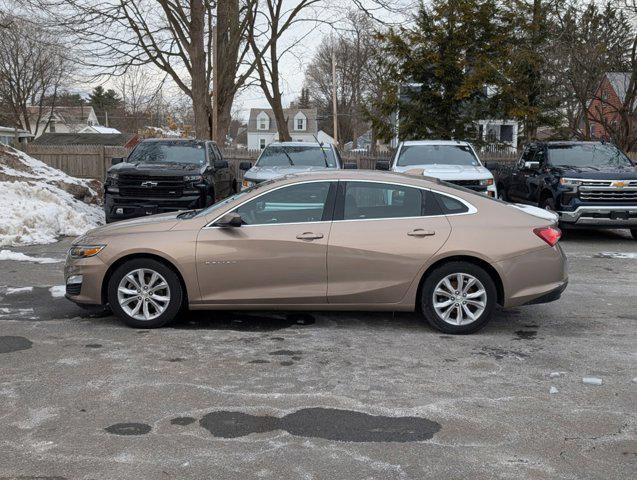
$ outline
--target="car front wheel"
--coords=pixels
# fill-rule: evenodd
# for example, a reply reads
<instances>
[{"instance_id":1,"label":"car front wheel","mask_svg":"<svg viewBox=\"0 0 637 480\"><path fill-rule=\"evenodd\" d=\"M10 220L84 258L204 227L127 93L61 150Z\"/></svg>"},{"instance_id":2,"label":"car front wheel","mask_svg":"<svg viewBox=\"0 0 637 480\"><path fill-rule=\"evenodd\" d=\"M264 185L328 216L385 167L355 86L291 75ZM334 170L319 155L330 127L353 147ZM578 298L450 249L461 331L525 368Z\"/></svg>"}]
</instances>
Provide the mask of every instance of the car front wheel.
<instances>
[{"instance_id":1,"label":"car front wheel","mask_svg":"<svg viewBox=\"0 0 637 480\"><path fill-rule=\"evenodd\" d=\"M173 320L179 313L183 304L184 292L176 273L171 269L159 261L151 259L133 259L118 267L110 278L108 286L108 298L109 304L114 313L127 325L136 328L158 328Z\"/></svg>"},{"instance_id":2,"label":"car front wheel","mask_svg":"<svg viewBox=\"0 0 637 480\"><path fill-rule=\"evenodd\" d=\"M484 269L474 264L466 262L449 262L437 268L428 274L421 291L421 306L425 317L432 326L445 333L454 334L466 334L475 332L484 326L490 319L497 299L496 287L492 278Z\"/></svg>"},{"instance_id":3,"label":"car front wheel","mask_svg":"<svg viewBox=\"0 0 637 480\"><path fill-rule=\"evenodd\" d=\"M632 229L630 230L632 235L632 236L634 240L637 240L637 229Z\"/></svg>"}]
</instances>

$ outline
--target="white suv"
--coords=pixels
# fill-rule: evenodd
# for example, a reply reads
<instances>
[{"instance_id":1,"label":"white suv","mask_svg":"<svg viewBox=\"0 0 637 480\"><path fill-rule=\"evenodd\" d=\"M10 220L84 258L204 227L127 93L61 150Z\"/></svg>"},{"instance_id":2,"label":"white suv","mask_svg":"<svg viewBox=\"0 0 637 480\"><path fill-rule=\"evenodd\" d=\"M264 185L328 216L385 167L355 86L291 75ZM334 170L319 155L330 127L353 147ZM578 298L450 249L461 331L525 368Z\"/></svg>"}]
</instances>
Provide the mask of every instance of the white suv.
<instances>
[{"instance_id":1,"label":"white suv","mask_svg":"<svg viewBox=\"0 0 637 480\"><path fill-rule=\"evenodd\" d=\"M407 141L401 142L390 165L376 165L381 169L389 169L395 172L432 177L468 188L492 197L497 197L497 193L494 178L490 171L483 166L471 144L467 142L438 140L423 140L421 141Z\"/></svg>"}]
</instances>

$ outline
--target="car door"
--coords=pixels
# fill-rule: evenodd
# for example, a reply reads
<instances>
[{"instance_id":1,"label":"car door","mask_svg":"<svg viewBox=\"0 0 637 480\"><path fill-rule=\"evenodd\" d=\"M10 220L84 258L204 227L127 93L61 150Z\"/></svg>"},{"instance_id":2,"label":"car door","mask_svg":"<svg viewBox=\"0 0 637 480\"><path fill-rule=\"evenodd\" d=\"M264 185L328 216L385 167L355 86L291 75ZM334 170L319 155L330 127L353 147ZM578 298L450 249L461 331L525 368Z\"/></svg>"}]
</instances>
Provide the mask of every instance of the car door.
<instances>
[{"instance_id":1,"label":"car door","mask_svg":"<svg viewBox=\"0 0 637 480\"><path fill-rule=\"evenodd\" d=\"M233 193L232 188L232 175L227 161L224 160L220 151L214 143L209 143L209 154L213 170L213 174L216 200L220 200L229 196Z\"/></svg>"},{"instance_id":2,"label":"car door","mask_svg":"<svg viewBox=\"0 0 637 480\"><path fill-rule=\"evenodd\" d=\"M509 187L507 194L511 201L524 203L528 202L528 188L526 182L531 170L525 167L528 162L532 161L536 153L536 148L528 145L524 150L522 156L516 164L511 174Z\"/></svg>"},{"instance_id":3,"label":"car door","mask_svg":"<svg viewBox=\"0 0 637 480\"><path fill-rule=\"evenodd\" d=\"M209 226L202 229L198 236L196 260L198 277L202 302L210 304L326 304L327 282L326 254L337 183L325 181L309 181L276 188L249 200L234 209L242 217L243 225L236 228Z\"/></svg>"},{"instance_id":4,"label":"car door","mask_svg":"<svg viewBox=\"0 0 637 480\"><path fill-rule=\"evenodd\" d=\"M339 182L337 204L328 247L328 303L341 304L398 303L403 297L426 261L439 250L446 241L451 231L450 225L446 217L442 215L435 200L427 190L405 185L367 181Z\"/></svg>"}]
</instances>

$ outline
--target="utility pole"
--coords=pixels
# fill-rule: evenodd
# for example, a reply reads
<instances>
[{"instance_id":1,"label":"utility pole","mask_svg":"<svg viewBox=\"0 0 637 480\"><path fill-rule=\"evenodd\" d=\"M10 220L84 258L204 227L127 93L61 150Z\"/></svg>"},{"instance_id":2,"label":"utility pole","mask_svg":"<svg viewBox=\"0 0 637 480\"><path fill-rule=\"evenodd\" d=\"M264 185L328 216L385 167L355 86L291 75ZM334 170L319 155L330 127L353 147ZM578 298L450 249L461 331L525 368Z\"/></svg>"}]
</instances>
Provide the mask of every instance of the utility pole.
<instances>
[{"instance_id":1,"label":"utility pole","mask_svg":"<svg viewBox=\"0 0 637 480\"><path fill-rule=\"evenodd\" d=\"M334 46L334 42L332 40L332 92L333 114L333 123L334 139L337 146L339 144L338 133L338 118L337 105L337 101L336 74L336 62Z\"/></svg>"},{"instance_id":2,"label":"utility pole","mask_svg":"<svg viewBox=\"0 0 637 480\"><path fill-rule=\"evenodd\" d=\"M218 128L218 47L218 29L216 24L213 28L213 52L211 52L213 59L212 72L213 80L212 115L212 125L211 134L212 138L220 148L224 145L219 145L219 139L217 138ZM218 23L218 15L216 20Z\"/></svg>"}]
</instances>

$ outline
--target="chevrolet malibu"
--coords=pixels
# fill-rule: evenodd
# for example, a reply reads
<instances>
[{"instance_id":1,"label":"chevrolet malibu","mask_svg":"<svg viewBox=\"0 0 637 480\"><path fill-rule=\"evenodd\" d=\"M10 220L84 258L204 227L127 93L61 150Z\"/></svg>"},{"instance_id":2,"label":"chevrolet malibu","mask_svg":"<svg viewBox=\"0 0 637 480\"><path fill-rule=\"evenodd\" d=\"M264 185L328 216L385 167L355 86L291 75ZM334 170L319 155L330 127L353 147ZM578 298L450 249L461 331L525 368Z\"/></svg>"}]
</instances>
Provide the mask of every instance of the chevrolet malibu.
<instances>
[{"instance_id":1,"label":"chevrolet malibu","mask_svg":"<svg viewBox=\"0 0 637 480\"><path fill-rule=\"evenodd\" d=\"M435 179L384 172L335 170L287 176L277 180L266 181L204 209L152 216L100 227L75 240L68 254L65 272L67 298L81 305L108 305L127 325L138 328L156 328L171 322L182 310L324 310L419 311L435 329L457 335L476 331L488 322L496 305L511 307L557 300L567 285L565 256L557 243L561 235L553 213L531 207L517 207Z\"/></svg>"}]
</instances>

